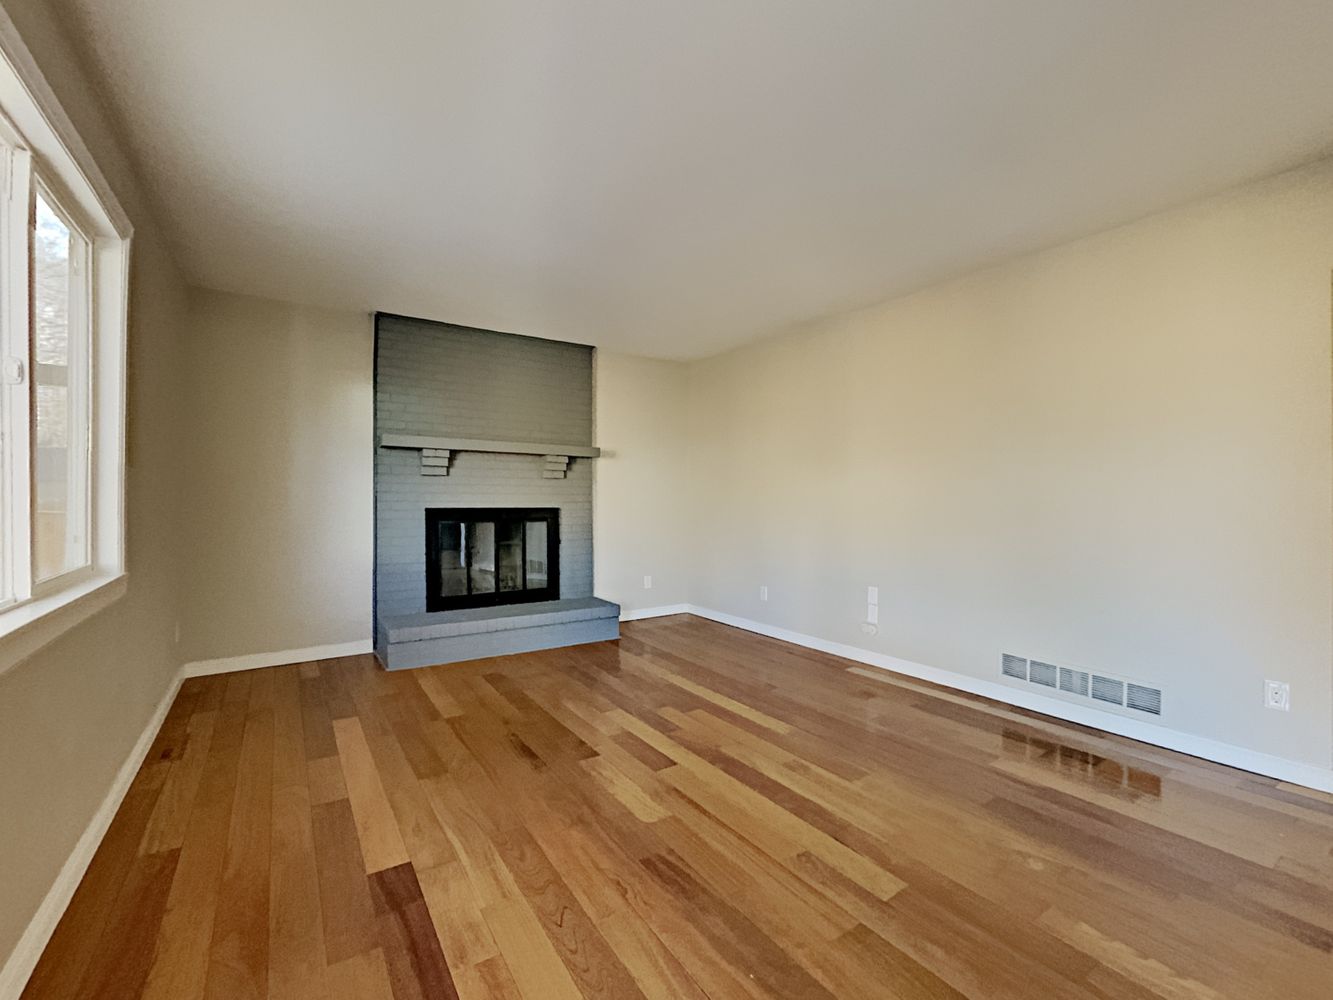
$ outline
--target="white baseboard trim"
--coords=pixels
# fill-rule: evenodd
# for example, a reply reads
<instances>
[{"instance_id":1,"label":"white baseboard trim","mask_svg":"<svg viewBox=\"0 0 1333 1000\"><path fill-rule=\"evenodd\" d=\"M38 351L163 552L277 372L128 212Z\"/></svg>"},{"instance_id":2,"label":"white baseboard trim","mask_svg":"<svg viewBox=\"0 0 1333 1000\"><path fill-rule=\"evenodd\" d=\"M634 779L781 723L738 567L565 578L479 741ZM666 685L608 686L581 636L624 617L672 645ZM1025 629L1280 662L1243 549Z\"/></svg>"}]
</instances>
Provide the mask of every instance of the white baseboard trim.
<instances>
[{"instance_id":1,"label":"white baseboard trim","mask_svg":"<svg viewBox=\"0 0 1333 1000\"><path fill-rule=\"evenodd\" d=\"M73 849L11 954L0 971L0 1000L18 1000L86 871L161 727L184 679L183 671L178 670L115 777L113 784Z\"/></svg>"},{"instance_id":2,"label":"white baseboard trim","mask_svg":"<svg viewBox=\"0 0 1333 1000\"><path fill-rule=\"evenodd\" d=\"M361 641L332 644L206 660L187 662L182 668L182 677L203 676L326 659L370 653L373 649L372 642L368 639Z\"/></svg>"},{"instance_id":3,"label":"white baseboard trim","mask_svg":"<svg viewBox=\"0 0 1333 1000\"><path fill-rule=\"evenodd\" d=\"M629 621L689 613L692 607L687 604L675 604L621 612L620 621Z\"/></svg>"},{"instance_id":4,"label":"white baseboard trim","mask_svg":"<svg viewBox=\"0 0 1333 1000\"><path fill-rule=\"evenodd\" d=\"M727 625L914 678L930 682L1156 746L1324 792L1333 793L1333 770L1252 750L1050 698L950 671L909 661L690 604L689 613Z\"/></svg>"}]
</instances>

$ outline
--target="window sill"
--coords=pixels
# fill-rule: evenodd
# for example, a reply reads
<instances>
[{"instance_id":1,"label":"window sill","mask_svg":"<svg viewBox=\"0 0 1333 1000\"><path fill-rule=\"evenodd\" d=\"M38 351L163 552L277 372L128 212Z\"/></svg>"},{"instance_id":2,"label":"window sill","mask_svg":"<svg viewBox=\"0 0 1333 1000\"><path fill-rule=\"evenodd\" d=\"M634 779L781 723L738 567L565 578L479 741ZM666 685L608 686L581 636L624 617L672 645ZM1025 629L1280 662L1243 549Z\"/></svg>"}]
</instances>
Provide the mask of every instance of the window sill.
<instances>
[{"instance_id":1,"label":"window sill","mask_svg":"<svg viewBox=\"0 0 1333 1000\"><path fill-rule=\"evenodd\" d=\"M35 599L0 613L0 674L4 673L85 620L124 596L127 590L127 574L123 573L97 575L50 595Z\"/></svg>"}]
</instances>

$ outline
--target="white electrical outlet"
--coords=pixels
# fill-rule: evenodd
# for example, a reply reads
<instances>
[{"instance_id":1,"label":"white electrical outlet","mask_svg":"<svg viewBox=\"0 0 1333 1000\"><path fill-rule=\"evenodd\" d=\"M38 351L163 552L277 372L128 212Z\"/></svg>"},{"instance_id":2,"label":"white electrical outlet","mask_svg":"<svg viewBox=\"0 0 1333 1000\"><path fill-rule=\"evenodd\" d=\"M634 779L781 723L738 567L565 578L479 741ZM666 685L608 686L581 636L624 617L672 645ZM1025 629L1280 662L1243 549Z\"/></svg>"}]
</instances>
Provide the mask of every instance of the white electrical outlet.
<instances>
[{"instance_id":1,"label":"white electrical outlet","mask_svg":"<svg viewBox=\"0 0 1333 1000\"><path fill-rule=\"evenodd\" d=\"M868 622L862 624L861 627L862 632L868 635L873 635L877 634L878 630L877 626Z\"/></svg>"},{"instance_id":2,"label":"white electrical outlet","mask_svg":"<svg viewBox=\"0 0 1333 1000\"><path fill-rule=\"evenodd\" d=\"M879 591L877 586L867 586L867 603L871 605L878 605Z\"/></svg>"},{"instance_id":3,"label":"white electrical outlet","mask_svg":"<svg viewBox=\"0 0 1333 1000\"><path fill-rule=\"evenodd\" d=\"M644 589L652 589L652 575L645 575L643 578L643 585Z\"/></svg>"},{"instance_id":4,"label":"white electrical outlet","mask_svg":"<svg viewBox=\"0 0 1333 1000\"><path fill-rule=\"evenodd\" d=\"M768 587L762 584L759 588L759 601L768 601Z\"/></svg>"},{"instance_id":5,"label":"white electrical outlet","mask_svg":"<svg viewBox=\"0 0 1333 1000\"><path fill-rule=\"evenodd\" d=\"M878 607L872 604L868 606L866 622L870 624L878 624Z\"/></svg>"},{"instance_id":6,"label":"white electrical outlet","mask_svg":"<svg viewBox=\"0 0 1333 1000\"><path fill-rule=\"evenodd\" d=\"M1270 709L1285 711L1290 711L1290 687L1289 683L1270 680L1265 680L1265 706Z\"/></svg>"}]
</instances>

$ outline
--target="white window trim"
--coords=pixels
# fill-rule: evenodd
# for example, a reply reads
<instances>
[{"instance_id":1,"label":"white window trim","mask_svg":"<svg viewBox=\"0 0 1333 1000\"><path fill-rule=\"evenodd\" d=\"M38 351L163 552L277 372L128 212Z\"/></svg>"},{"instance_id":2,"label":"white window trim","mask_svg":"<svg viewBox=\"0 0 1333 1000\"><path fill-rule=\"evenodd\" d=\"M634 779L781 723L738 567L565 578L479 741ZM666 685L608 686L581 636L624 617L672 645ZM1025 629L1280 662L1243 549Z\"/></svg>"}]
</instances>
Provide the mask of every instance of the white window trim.
<instances>
[{"instance_id":1,"label":"white window trim","mask_svg":"<svg viewBox=\"0 0 1333 1000\"><path fill-rule=\"evenodd\" d=\"M129 259L133 230L127 216L23 42L7 12L0 8L0 106L16 129L42 177L61 201L76 210L90 240L92 370L90 462L90 568L59 578L59 588L41 585L27 601L0 610L0 674L124 595L128 585L125 561L125 397ZM27 296L5 296L6 303L21 297L26 327Z\"/></svg>"}]
</instances>

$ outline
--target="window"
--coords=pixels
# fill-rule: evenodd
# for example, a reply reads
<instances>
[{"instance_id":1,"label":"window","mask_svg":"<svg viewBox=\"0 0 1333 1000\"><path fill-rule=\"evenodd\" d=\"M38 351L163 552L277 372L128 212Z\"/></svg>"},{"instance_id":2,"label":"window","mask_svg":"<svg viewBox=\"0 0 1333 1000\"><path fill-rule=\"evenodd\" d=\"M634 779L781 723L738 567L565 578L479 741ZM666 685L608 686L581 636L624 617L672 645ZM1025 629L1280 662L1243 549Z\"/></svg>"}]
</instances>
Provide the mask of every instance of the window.
<instances>
[{"instance_id":1,"label":"window","mask_svg":"<svg viewBox=\"0 0 1333 1000\"><path fill-rule=\"evenodd\" d=\"M38 584L89 565L88 380L90 342L86 290L88 241L67 216L54 207L47 193L39 189L34 198L34 222L32 238L32 355L31 378L33 386L33 579Z\"/></svg>"},{"instance_id":2,"label":"window","mask_svg":"<svg viewBox=\"0 0 1333 1000\"><path fill-rule=\"evenodd\" d=\"M121 210L12 28L0 18L0 287L0 672L123 592L124 359L129 226Z\"/></svg>"}]
</instances>

